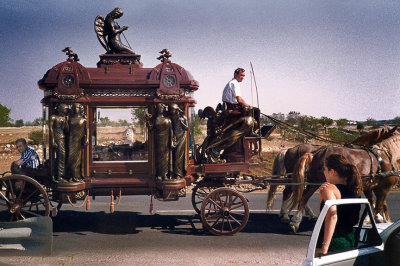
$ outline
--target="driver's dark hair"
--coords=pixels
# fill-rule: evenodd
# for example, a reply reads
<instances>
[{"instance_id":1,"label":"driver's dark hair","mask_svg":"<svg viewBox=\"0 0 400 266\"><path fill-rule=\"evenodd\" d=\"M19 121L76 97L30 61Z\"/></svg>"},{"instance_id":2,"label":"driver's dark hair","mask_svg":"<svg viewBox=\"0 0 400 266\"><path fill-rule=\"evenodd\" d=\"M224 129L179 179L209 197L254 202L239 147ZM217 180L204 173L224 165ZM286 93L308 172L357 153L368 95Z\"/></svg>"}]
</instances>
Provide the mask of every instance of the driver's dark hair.
<instances>
[{"instance_id":1,"label":"driver's dark hair","mask_svg":"<svg viewBox=\"0 0 400 266\"><path fill-rule=\"evenodd\" d=\"M244 72L246 71L242 68L237 68L234 72L234 76L239 74L240 72Z\"/></svg>"},{"instance_id":2,"label":"driver's dark hair","mask_svg":"<svg viewBox=\"0 0 400 266\"><path fill-rule=\"evenodd\" d=\"M25 139L24 138L20 138L18 139L17 139L15 143L17 144L20 143L24 143L22 144L27 145L27 143Z\"/></svg>"},{"instance_id":3,"label":"driver's dark hair","mask_svg":"<svg viewBox=\"0 0 400 266\"><path fill-rule=\"evenodd\" d=\"M340 177L346 179L346 185L349 190L358 196L362 191L362 186L361 177L359 172L357 168L347 160L344 156L337 154L332 154L325 159L325 165L329 170L334 169Z\"/></svg>"}]
</instances>

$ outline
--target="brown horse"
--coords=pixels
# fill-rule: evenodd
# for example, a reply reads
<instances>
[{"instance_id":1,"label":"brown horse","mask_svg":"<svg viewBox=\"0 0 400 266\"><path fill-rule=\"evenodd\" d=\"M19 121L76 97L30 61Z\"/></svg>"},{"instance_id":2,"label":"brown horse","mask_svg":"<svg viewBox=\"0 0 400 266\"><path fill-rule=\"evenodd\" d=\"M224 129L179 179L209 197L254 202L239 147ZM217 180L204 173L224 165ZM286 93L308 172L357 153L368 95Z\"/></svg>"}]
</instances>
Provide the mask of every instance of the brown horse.
<instances>
[{"instance_id":1,"label":"brown horse","mask_svg":"<svg viewBox=\"0 0 400 266\"><path fill-rule=\"evenodd\" d=\"M325 147L325 146L306 144L300 144L285 151L281 151L275 158L272 171L272 175L277 177L282 176L287 173L292 173L298 160L303 154L316 152L317 150ZM345 144L354 147L354 145L363 146L371 146L376 143L380 142L392 136L397 129L397 127L389 128L385 126L381 128L373 130L361 136L349 144ZM283 193L282 203L280 212L281 216L281 221L285 223L290 223L289 212L289 204L293 191L293 186L285 186ZM267 202L267 211L271 209L274 201L277 188L277 185L271 185L269 190ZM317 218L307 203L304 207L306 212L313 219ZM374 200L371 190L366 189L365 194L369 201L373 204ZM367 188L368 186L363 186Z\"/></svg>"},{"instance_id":2,"label":"brown horse","mask_svg":"<svg viewBox=\"0 0 400 266\"><path fill-rule=\"evenodd\" d=\"M380 172L388 172L400 169L400 134L396 133L396 128L391 130L390 137L387 135L378 137L381 141L371 148L371 152L362 148L352 148L340 146L327 146L314 152L314 154L306 153L300 157L293 171L293 182L302 184L307 176L307 182L318 183L322 183L326 181L323 171L324 159L331 154L342 154L348 161L356 166L362 176L370 176L368 180L363 179L363 190L366 196L370 201L372 206L374 203L372 192L376 195L376 203L374 209L374 216L383 211L387 221L390 221L386 202L386 198L390 190L398 182L398 176L389 176L381 178L374 178L371 176ZM290 209L297 207L298 210L292 219L291 226L295 233L299 227L302 217L302 211L312 194L318 189L319 185L307 185L304 191L304 185L296 186L291 197L292 202Z\"/></svg>"},{"instance_id":3,"label":"brown horse","mask_svg":"<svg viewBox=\"0 0 400 266\"><path fill-rule=\"evenodd\" d=\"M295 165L297 161L303 154L312 152L322 147L318 145L305 144L301 144L284 151L279 152L275 159L273 164L272 175L278 178L288 173L292 173L294 169ZM293 192L293 187L289 185L284 187L282 198L282 203L280 211L281 219L283 223L290 223L289 212L289 200ZM268 193L267 204L267 211L271 209L275 198L276 191L278 186L276 185L271 185ZM316 219L317 217L313 212L311 208L307 205L305 206L305 210L312 219ZM289 179L291 176L289 174Z\"/></svg>"}]
</instances>

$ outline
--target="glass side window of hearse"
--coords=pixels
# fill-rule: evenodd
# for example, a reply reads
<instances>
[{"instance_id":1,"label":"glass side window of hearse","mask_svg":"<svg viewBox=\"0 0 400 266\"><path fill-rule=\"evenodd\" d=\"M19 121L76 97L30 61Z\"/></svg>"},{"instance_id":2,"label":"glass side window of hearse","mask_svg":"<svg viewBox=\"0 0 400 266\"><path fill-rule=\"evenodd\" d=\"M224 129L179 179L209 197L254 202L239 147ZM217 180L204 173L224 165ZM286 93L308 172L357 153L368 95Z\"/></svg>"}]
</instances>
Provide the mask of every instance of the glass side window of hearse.
<instances>
[{"instance_id":1,"label":"glass side window of hearse","mask_svg":"<svg viewBox=\"0 0 400 266\"><path fill-rule=\"evenodd\" d=\"M341 260L350 261L354 262L354 265L363 265L362 262L367 262L376 259L376 256L381 254L376 254L376 250L372 249L373 251L370 255L369 251L371 247L380 246L382 242L375 224L372 219L372 213L368 203L358 204L344 204L336 205L337 213L337 221L332 239L329 244L328 254L322 255L319 251L323 244L324 232L324 227L326 222L326 216L319 230L319 234L316 243L316 251L314 257L323 259L318 264L324 265L325 255L330 263L333 258L337 258ZM344 252L364 249L363 255L356 253L354 258L351 252L345 259L340 254ZM344 212L347 215L343 215ZM328 257L332 257L329 260Z\"/></svg>"},{"instance_id":2,"label":"glass side window of hearse","mask_svg":"<svg viewBox=\"0 0 400 266\"><path fill-rule=\"evenodd\" d=\"M93 115L92 150L93 162L119 162L123 161L144 162L148 162L148 130L146 124L146 115L148 112L146 107L98 107L93 109Z\"/></svg>"}]
</instances>

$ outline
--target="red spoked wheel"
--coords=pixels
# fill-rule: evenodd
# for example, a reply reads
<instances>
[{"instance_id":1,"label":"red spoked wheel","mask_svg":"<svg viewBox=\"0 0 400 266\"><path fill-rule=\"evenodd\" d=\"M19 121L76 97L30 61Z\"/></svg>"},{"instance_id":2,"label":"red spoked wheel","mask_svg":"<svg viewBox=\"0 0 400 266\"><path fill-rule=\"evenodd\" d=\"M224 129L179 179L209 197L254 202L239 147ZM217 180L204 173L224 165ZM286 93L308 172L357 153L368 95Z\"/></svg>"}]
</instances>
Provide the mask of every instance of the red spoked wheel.
<instances>
[{"instance_id":1,"label":"red spoked wheel","mask_svg":"<svg viewBox=\"0 0 400 266\"><path fill-rule=\"evenodd\" d=\"M235 190L223 187L216 189L207 195L204 200L201 207L201 219L206 229L216 235L232 235L242 230L247 224L249 216L249 207L246 199L242 194Z\"/></svg>"},{"instance_id":2,"label":"red spoked wheel","mask_svg":"<svg viewBox=\"0 0 400 266\"><path fill-rule=\"evenodd\" d=\"M50 203L46 192L40 183L30 177L22 175L8 175L0 179L1 184L0 197L0 220L5 221L17 221L32 217L49 216L50 212Z\"/></svg>"}]
</instances>

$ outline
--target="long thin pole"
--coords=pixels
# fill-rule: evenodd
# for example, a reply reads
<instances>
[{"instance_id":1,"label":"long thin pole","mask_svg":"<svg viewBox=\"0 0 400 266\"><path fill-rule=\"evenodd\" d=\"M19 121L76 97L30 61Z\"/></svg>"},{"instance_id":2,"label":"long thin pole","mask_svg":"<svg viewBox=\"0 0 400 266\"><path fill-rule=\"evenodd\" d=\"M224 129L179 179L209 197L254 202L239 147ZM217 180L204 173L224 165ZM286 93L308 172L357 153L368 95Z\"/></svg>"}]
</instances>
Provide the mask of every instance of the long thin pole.
<instances>
[{"instance_id":1,"label":"long thin pole","mask_svg":"<svg viewBox=\"0 0 400 266\"><path fill-rule=\"evenodd\" d=\"M256 91L257 101L257 106L259 109L259 102L258 91L258 87L257 87L255 75L252 63L251 62L250 60L250 64L252 73L254 80L255 87Z\"/></svg>"},{"instance_id":2,"label":"long thin pole","mask_svg":"<svg viewBox=\"0 0 400 266\"><path fill-rule=\"evenodd\" d=\"M256 90L257 102L257 106L258 110L260 113L261 115L261 112L259 104L258 88L257 85L255 75L252 63L251 62L250 60L251 71L254 79L255 88ZM261 121L257 121L259 122L258 124L259 134L261 137ZM253 110L253 114L254 116L254 112Z\"/></svg>"},{"instance_id":3,"label":"long thin pole","mask_svg":"<svg viewBox=\"0 0 400 266\"><path fill-rule=\"evenodd\" d=\"M253 80L252 71L250 71L251 79L251 103L253 107Z\"/></svg>"}]
</instances>

